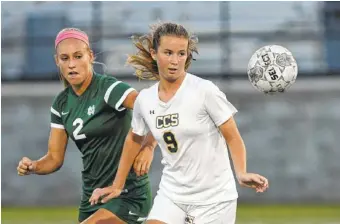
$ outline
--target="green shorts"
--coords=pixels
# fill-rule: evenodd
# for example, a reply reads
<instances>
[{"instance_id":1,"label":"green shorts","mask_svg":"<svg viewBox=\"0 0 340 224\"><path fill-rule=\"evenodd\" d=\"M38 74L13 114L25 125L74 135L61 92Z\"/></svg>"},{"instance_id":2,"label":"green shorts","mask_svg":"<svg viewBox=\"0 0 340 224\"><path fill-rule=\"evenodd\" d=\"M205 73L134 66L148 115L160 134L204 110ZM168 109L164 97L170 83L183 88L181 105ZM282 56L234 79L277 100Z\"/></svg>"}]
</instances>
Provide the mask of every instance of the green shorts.
<instances>
[{"instance_id":1,"label":"green shorts","mask_svg":"<svg viewBox=\"0 0 340 224\"><path fill-rule=\"evenodd\" d=\"M99 209L102 208L106 209L114 214L119 218L129 224L140 224L145 221L151 208L152 204L152 200L151 187L149 182L148 184L141 187L135 188L126 193L124 193L118 197L111 200L104 204L100 203L90 209L79 209L79 214L78 219L80 223L85 220Z\"/></svg>"}]
</instances>

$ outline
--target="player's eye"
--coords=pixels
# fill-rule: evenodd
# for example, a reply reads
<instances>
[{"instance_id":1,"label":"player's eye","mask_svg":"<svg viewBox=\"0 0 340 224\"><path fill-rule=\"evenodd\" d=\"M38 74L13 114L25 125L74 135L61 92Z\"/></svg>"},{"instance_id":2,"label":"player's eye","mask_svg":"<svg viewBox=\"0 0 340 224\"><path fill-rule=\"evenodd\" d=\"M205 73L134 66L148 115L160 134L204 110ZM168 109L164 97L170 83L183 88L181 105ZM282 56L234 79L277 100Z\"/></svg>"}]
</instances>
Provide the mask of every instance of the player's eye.
<instances>
[{"instance_id":1,"label":"player's eye","mask_svg":"<svg viewBox=\"0 0 340 224\"><path fill-rule=\"evenodd\" d=\"M180 56L185 56L186 54L186 52L182 52L181 51Z\"/></svg>"},{"instance_id":2,"label":"player's eye","mask_svg":"<svg viewBox=\"0 0 340 224\"><path fill-rule=\"evenodd\" d=\"M62 62L63 61L67 61L68 59L68 57L61 57Z\"/></svg>"},{"instance_id":3,"label":"player's eye","mask_svg":"<svg viewBox=\"0 0 340 224\"><path fill-rule=\"evenodd\" d=\"M82 57L82 55L76 55L75 58L77 59L81 59Z\"/></svg>"},{"instance_id":4,"label":"player's eye","mask_svg":"<svg viewBox=\"0 0 340 224\"><path fill-rule=\"evenodd\" d=\"M168 51L164 53L167 55L168 56L172 55L171 54L171 52Z\"/></svg>"}]
</instances>

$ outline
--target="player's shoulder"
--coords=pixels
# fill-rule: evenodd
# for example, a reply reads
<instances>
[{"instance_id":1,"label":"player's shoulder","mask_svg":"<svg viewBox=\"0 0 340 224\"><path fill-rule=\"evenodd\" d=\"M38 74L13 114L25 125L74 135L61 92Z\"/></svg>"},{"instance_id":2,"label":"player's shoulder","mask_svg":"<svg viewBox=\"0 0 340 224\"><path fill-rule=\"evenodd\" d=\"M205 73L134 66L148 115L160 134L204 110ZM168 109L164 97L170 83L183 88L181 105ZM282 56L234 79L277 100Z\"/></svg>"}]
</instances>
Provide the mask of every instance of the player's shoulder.
<instances>
[{"instance_id":1,"label":"player's shoulder","mask_svg":"<svg viewBox=\"0 0 340 224\"><path fill-rule=\"evenodd\" d=\"M68 98L68 93L69 95L70 89L72 87L68 86L64 89L65 90L60 91L55 97L52 104L52 106L56 111L59 107L60 109L62 105L65 104Z\"/></svg>"},{"instance_id":2,"label":"player's shoulder","mask_svg":"<svg viewBox=\"0 0 340 224\"><path fill-rule=\"evenodd\" d=\"M190 73L187 73L188 82L189 86L190 86L197 90L198 91L210 91L218 88L212 81L199 77Z\"/></svg>"},{"instance_id":3,"label":"player's shoulder","mask_svg":"<svg viewBox=\"0 0 340 224\"><path fill-rule=\"evenodd\" d=\"M66 100L68 95L70 91L71 86L68 86L66 87L56 95L55 100L56 101L62 101Z\"/></svg>"},{"instance_id":4,"label":"player's shoulder","mask_svg":"<svg viewBox=\"0 0 340 224\"><path fill-rule=\"evenodd\" d=\"M96 83L95 87L100 94L104 94L104 96L107 96L111 94L113 90L113 89L118 90L118 92L124 91L130 88L132 88L131 85L110 75L95 74Z\"/></svg>"},{"instance_id":5,"label":"player's shoulder","mask_svg":"<svg viewBox=\"0 0 340 224\"><path fill-rule=\"evenodd\" d=\"M136 103L143 106L152 104L156 102L158 98L158 85L159 81L151 86L140 90L136 99L135 103Z\"/></svg>"},{"instance_id":6,"label":"player's shoulder","mask_svg":"<svg viewBox=\"0 0 340 224\"><path fill-rule=\"evenodd\" d=\"M156 82L156 83L147 88L145 88L141 90L140 91L138 97L143 98L147 97L148 99L151 95L152 96L158 93L158 88L159 82Z\"/></svg>"},{"instance_id":7,"label":"player's shoulder","mask_svg":"<svg viewBox=\"0 0 340 224\"><path fill-rule=\"evenodd\" d=\"M111 75L101 74L96 73L95 72L94 77L98 86L101 87L106 87L111 85L115 83L117 84L121 82L121 81L118 80L118 79Z\"/></svg>"}]
</instances>

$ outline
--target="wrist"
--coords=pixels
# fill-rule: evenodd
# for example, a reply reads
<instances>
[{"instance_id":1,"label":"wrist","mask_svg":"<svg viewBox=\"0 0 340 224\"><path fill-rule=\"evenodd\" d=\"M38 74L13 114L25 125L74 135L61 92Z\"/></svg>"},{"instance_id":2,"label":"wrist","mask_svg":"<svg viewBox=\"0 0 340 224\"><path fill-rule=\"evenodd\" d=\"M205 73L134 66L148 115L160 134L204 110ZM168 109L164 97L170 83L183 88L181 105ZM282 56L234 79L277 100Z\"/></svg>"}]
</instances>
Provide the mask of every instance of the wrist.
<instances>
[{"instance_id":1,"label":"wrist","mask_svg":"<svg viewBox=\"0 0 340 224\"><path fill-rule=\"evenodd\" d=\"M112 186L113 187L116 189L120 190L124 190L123 189L125 185L126 184L121 181L114 180Z\"/></svg>"},{"instance_id":2,"label":"wrist","mask_svg":"<svg viewBox=\"0 0 340 224\"><path fill-rule=\"evenodd\" d=\"M246 171L240 171L236 173L236 176L239 180L239 177L247 173Z\"/></svg>"},{"instance_id":3,"label":"wrist","mask_svg":"<svg viewBox=\"0 0 340 224\"><path fill-rule=\"evenodd\" d=\"M155 148L155 146L149 145L145 145L141 148L143 148L143 150L148 150L153 151Z\"/></svg>"},{"instance_id":4,"label":"wrist","mask_svg":"<svg viewBox=\"0 0 340 224\"><path fill-rule=\"evenodd\" d=\"M30 173L32 174L36 174L37 172L38 161L32 161L32 164L29 168Z\"/></svg>"}]
</instances>

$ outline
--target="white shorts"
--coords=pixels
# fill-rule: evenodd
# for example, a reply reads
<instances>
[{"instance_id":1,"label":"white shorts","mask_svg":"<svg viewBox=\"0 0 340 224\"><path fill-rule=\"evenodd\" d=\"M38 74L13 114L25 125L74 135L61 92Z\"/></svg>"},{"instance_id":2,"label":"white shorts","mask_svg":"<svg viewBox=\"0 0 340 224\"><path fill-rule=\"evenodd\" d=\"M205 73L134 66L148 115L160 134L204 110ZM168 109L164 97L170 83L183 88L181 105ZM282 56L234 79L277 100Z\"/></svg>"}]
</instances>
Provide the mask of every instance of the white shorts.
<instances>
[{"instance_id":1,"label":"white shorts","mask_svg":"<svg viewBox=\"0 0 340 224\"><path fill-rule=\"evenodd\" d=\"M175 203L165 196L161 194L157 194L147 220L157 220L169 224L235 224L236 216L237 200L228 201L222 202L206 205L187 205Z\"/></svg>"}]
</instances>

